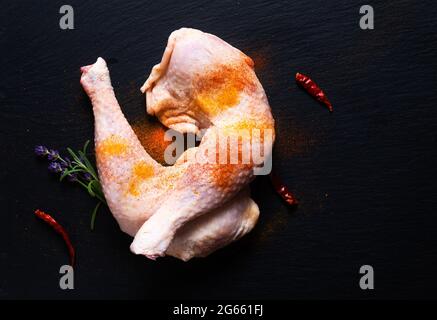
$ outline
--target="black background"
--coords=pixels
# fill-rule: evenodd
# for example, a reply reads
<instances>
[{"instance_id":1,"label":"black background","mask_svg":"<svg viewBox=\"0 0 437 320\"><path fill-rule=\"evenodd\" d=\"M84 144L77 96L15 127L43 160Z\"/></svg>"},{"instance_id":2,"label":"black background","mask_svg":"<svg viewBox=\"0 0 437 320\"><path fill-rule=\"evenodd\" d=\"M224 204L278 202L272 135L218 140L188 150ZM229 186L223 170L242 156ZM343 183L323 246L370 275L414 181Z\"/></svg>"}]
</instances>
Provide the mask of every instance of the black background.
<instances>
[{"instance_id":1,"label":"black background","mask_svg":"<svg viewBox=\"0 0 437 320\"><path fill-rule=\"evenodd\" d=\"M437 298L435 265L437 252L436 172L437 112L436 95L436 4L430 1L250 1L40 1L1 2L1 59L0 100L1 162L0 298L268 298ZM90 104L79 83L79 67L94 62L99 55L107 59L117 97L128 119L132 121L145 117L144 101L138 90L154 64L159 61L170 32L182 26L194 27L217 35L254 58L258 75L268 95L277 125L274 166L302 202L296 211L286 208L270 187L267 179L259 178L253 184L253 195L263 214L255 230L240 241L206 258L183 263L173 258L164 258L154 262L129 253L130 238L122 233L107 209L100 211L94 233L89 230L90 213L95 202L80 189L57 181L33 155L33 145L44 144L61 150L68 146L78 148L93 135L93 121ZM42 208L53 214L70 231L78 256L74 290L63 291L58 288L59 267L68 261L63 241L31 214L35 208ZM294 75L297 71L311 75L324 89L333 103L335 111L332 115L295 85ZM364 291L359 288L359 267L365 264L373 265L375 272L375 291ZM359 7L364 4L371 4L375 11L375 30L362 31L359 26ZM75 11L75 30L59 29L59 8L64 4L71 4Z\"/></svg>"}]
</instances>

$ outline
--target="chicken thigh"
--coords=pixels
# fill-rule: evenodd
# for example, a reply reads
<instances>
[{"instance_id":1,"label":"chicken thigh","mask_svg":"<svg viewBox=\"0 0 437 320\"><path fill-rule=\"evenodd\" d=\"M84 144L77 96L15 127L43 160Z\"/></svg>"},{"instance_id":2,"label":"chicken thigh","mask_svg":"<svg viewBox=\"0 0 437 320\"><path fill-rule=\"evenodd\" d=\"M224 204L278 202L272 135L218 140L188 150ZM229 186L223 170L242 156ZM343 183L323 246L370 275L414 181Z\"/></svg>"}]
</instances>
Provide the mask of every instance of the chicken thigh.
<instances>
[{"instance_id":1,"label":"chicken thigh","mask_svg":"<svg viewBox=\"0 0 437 320\"><path fill-rule=\"evenodd\" d=\"M204 256L249 232L256 223L259 213L258 207L249 196L248 183L253 179L257 169L264 166L270 157L274 138L274 122L264 91L253 70L253 61L240 51L215 36L193 29L182 28L171 34L161 62L153 68L151 74L141 89L146 95L148 113L156 116L164 125L177 131L197 133L204 128L203 136L199 147L187 150L174 166L164 167L151 158L143 148L122 113L114 94L105 62L100 57L94 65L83 67L81 82L92 102L95 119L95 138L97 165L104 193L111 211L123 231L135 237L130 249L137 254L142 254L151 259L168 254L186 260L194 256ZM217 143L217 136L238 137L237 149L238 163L211 162L211 157L216 158L228 153L228 145ZM255 149L260 151L260 161L254 161ZM256 131L271 133L259 137L252 133ZM249 161L239 161L249 152Z\"/></svg>"},{"instance_id":2,"label":"chicken thigh","mask_svg":"<svg viewBox=\"0 0 437 320\"><path fill-rule=\"evenodd\" d=\"M110 81L109 72L103 59L99 58L95 64L81 68L82 74L81 83L92 103L95 120L95 139L97 166L99 175L107 203L121 230L132 236L136 234L141 225L156 211L163 202L170 197L175 181L184 173L189 163L185 160L190 158L197 148L188 149L178 160L174 166L162 166L152 159L143 148L123 114L117 101ZM248 187L236 197L232 199L219 208L185 225L176 235L167 250L167 254L186 261L194 257L203 257L239 238L251 230L257 221L259 213L258 205L249 197Z\"/></svg>"},{"instance_id":3,"label":"chicken thigh","mask_svg":"<svg viewBox=\"0 0 437 320\"><path fill-rule=\"evenodd\" d=\"M154 258L164 254L176 233L184 224L218 207L233 197L254 178L255 169L269 162L274 138L274 122L265 92L254 72L252 59L216 36L194 29L182 28L172 33L169 38L161 62L153 68L151 74L140 90L146 94L147 112L152 115L156 115L163 124L175 130L196 133L201 129L206 129L196 155L196 161L190 162L188 168L176 183L171 195L139 230L131 246L132 252ZM248 153L252 156L248 162L226 163L209 163L212 149L214 157L228 154L228 144L217 144L217 137L238 137L239 141L237 153L243 157ZM255 149L262 150L261 162L255 162L253 158ZM255 138L256 131L265 133L262 137Z\"/></svg>"}]
</instances>

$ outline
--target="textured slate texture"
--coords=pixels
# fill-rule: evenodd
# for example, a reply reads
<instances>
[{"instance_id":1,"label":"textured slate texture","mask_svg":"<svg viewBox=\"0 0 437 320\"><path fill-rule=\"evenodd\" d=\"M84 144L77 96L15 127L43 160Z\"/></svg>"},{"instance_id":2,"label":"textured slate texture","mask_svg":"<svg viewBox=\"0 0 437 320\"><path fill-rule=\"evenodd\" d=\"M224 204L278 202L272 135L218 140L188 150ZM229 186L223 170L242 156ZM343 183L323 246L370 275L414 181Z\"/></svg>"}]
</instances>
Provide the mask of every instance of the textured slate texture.
<instances>
[{"instance_id":1,"label":"textured slate texture","mask_svg":"<svg viewBox=\"0 0 437 320\"><path fill-rule=\"evenodd\" d=\"M437 108L436 103L436 3L429 1L370 1L375 10L375 30L363 31L358 26L361 1L110 1L69 1L75 10L75 30L63 31L58 26L62 1L11 2L2 5L0 105L2 160L1 181L0 298L402 298L437 297L435 265L437 252L436 177ZM297 210L288 210L271 189L267 179L259 178L253 185L253 194L261 209L261 219L255 230L241 241L207 258L185 263L168 258L153 262L129 253L130 238L121 233L107 209L100 212L94 233L89 231L89 219L94 203L82 190L58 182L45 171L45 164L35 159L32 153L34 144L44 144L61 149L67 146L79 147L93 135L93 120L89 102L79 84L79 67L94 62L99 55L109 60L114 89L130 122L145 117L144 102L138 90L151 68L160 58L170 31L183 26L195 27L217 35L253 57L277 122L277 139L273 164L302 202ZM54 213L70 232L78 253L74 290L65 292L58 288L59 266L68 260L63 242L31 215L34 208L42 208ZM293 78L296 71L311 75L326 91L336 111L330 114L295 85ZM360 291L358 269L366 263L375 268L375 291Z\"/></svg>"}]
</instances>

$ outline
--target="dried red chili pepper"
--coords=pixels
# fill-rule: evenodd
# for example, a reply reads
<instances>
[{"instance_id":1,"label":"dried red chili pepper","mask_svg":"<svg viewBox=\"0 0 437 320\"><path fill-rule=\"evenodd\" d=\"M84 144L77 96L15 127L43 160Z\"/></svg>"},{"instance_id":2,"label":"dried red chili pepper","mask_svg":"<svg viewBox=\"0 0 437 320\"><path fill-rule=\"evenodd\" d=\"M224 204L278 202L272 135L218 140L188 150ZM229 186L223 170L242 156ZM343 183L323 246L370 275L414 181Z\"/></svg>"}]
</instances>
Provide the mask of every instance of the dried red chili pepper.
<instances>
[{"instance_id":1,"label":"dried red chili pepper","mask_svg":"<svg viewBox=\"0 0 437 320\"><path fill-rule=\"evenodd\" d=\"M297 205L298 203L297 199L294 196L291 192L286 185L284 185L280 178L272 171L269 176L273 186L276 191L283 199L288 205L293 206Z\"/></svg>"},{"instance_id":2,"label":"dried red chili pepper","mask_svg":"<svg viewBox=\"0 0 437 320\"><path fill-rule=\"evenodd\" d=\"M66 231L53 217L46 213L42 211L37 209L34 213L39 218L51 226L55 231L61 235L63 239L67 246L69 252L70 258L70 265L74 267L75 259L75 250Z\"/></svg>"},{"instance_id":3,"label":"dried red chili pepper","mask_svg":"<svg viewBox=\"0 0 437 320\"><path fill-rule=\"evenodd\" d=\"M322 90L312 79L307 76L297 72L295 78L297 83L301 86L312 96L320 102L327 106L329 111L333 113L333 108L331 103L326 96L326 95Z\"/></svg>"}]
</instances>

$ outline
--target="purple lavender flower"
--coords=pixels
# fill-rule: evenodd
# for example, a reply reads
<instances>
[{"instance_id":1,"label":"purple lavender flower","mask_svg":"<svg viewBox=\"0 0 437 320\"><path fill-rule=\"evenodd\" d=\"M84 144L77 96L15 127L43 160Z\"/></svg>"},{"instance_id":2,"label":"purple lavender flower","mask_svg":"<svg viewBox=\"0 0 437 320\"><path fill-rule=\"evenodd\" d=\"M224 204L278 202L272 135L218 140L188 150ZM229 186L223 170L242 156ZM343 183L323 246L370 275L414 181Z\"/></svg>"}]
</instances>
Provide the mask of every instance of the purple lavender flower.
<instances>
[{"instance_id":1,"label":"purple lavender flower","mask_svg":"<svg viewBox=\"0 0 437 320\"><path fill-rule=\"evenodd\" d=\"M48 170L53 173L59 173L63 171L62 167L61 166L58 162L51 162L48 167Z\"/></svg>"},{"instance_id":2,"label":"purple lavender flower","mask_svg":"<svg viewBox=\"0 0 437 320\"><path fill-rule=\"evenodd\" d=\"M45 146L39 145L34 147L34 153L38 156L43 157L47 155L49 151L48 150Z\"/></svg>"},{"instance_id":3,"label":"purple lavender flower","mask_svg":"<svg viewBox=\"0 0 437 320\"><path fill-rule=\"evenodd\" d=\"M88 172L84 172L86 173L82 173L84 174L82 175L84 180L88 182L92 180L93 179L91 175L91 174L88 173Z\"/></svg>"},{"instance_id":4,"label":"purple lavender flower","mask_svg":"<svg viewBox=\"0 0 437 320\"><path fill-rule=\"evenodd\" d=\"M58 159L59 157L59 152L56 150L50 149L50 150L48 154L48 160L53 161Z\"/></svg>"},{"instance_id":5,"label":"purple lavender flower","mask_svg":"<svg viewBox=\"0 0 437 320\"><path fill-rule=\"evenodd\" d=\"M70 167L72 164L69 158L67 157L62 158L64 159L60 159L61 161L60 160L60 164L62 168L62 169L66 169Z\"/></svg>"},{"instance_id":6,"label":"purple lavender flower","mask_svg":"<svg viewBox=\"0 0 437 320\"><path fill-rule=\"evenodd\" d=\"M68 181L72 182L76 182L78 179L78 177L76 173L72 173L67 176Z\"/></svg>"}]
</instances>

